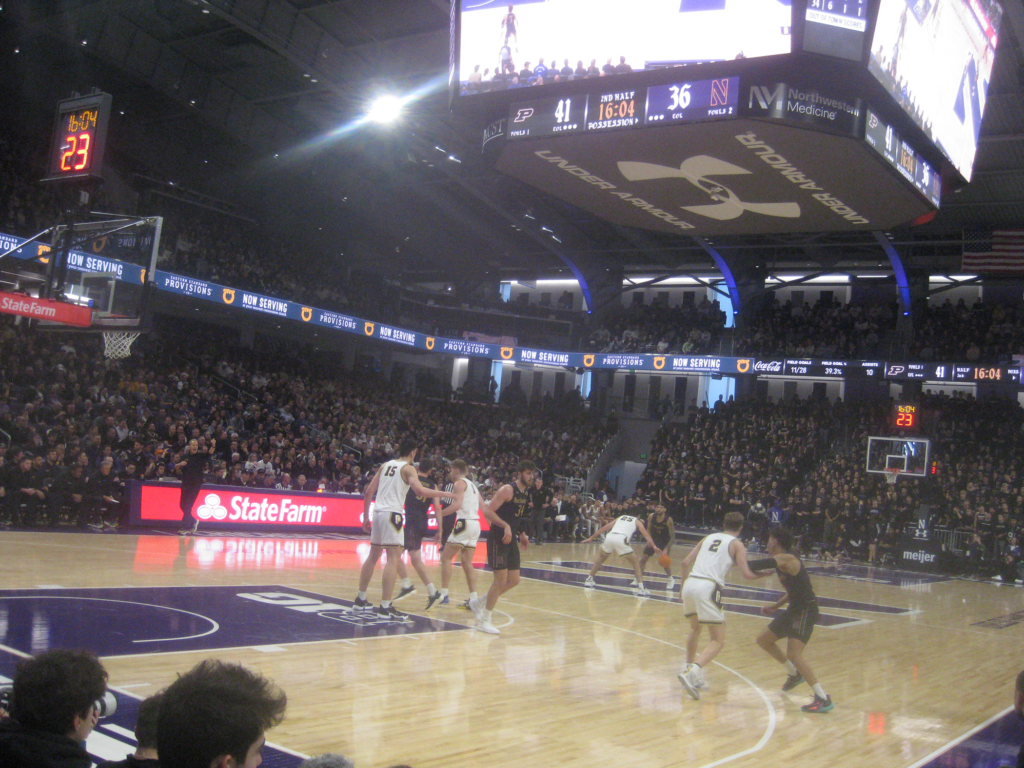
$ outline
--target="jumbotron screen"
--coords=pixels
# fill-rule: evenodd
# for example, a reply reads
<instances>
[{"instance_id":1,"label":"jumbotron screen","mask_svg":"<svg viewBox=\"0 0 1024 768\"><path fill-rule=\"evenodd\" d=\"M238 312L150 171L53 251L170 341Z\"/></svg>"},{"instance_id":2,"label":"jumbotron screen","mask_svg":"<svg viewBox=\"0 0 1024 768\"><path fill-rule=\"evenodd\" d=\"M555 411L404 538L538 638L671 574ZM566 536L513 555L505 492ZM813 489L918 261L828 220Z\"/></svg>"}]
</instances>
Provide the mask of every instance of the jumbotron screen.
<instances>
[{"instance_id":1,"label":"jumbotron screen","mask_svg":"<svg viewBox=\"0 0 1024 768\"><path fill-rule=\"evenodd\" d=\"M494 0L460 0L459 76L464 94L616 75L665 67L790 53L791 49L791 0L563 0L520 0L511 3Z\"/></svg>"},{"instance_id":2,"label":"jumbotron screen","mask_svg":"<svg viewBox=\"0 0 1024 768\"><path fill-rule=\"evenodd\" d=\"M881 0L871 47L869 66L871 72L889 91L908 115L921 127L966 180L970 180L998 39L998 32L1003 10L995 0Z\"/></svg>"}]
</instances>

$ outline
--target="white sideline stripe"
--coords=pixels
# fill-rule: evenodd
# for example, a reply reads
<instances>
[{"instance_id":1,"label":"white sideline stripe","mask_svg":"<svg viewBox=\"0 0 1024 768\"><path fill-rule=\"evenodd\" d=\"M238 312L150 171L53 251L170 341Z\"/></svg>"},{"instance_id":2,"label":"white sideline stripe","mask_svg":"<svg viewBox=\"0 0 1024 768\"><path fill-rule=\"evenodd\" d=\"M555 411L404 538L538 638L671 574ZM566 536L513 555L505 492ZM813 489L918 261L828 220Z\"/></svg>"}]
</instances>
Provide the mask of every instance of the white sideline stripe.
<instances>
[{"instance_id":1,"label":"white sideline stripe","mask_svg":"<svg viewBox=\"0 0 1024 768\"><path fill-rule=\"evenodd\" d=\"M906 768L920 768L927 763L931 761L972 736L978 732L1006 715L1013 710L1013 707L1008 707L982 723L974 727L923 758L922 758Z\"/></svg>"}]
</instances>

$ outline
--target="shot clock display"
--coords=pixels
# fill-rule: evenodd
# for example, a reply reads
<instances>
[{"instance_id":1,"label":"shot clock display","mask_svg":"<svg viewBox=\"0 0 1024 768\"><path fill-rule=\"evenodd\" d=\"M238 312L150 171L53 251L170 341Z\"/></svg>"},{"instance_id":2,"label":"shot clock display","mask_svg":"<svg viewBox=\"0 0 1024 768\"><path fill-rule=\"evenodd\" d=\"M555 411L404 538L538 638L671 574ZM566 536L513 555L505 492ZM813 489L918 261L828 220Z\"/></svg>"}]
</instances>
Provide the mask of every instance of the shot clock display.
<instances>
[{"instance_id":1,"label":"shot clock display","mask_svg":"<svg viewBox=\"0 0 1024 768\"><path fill-rule=\"evenodd\" d=\"M46 180L77 179L98 176L101 172L112 98L109 94L96 93L88 96L64 100L58 103L55 129L49 156Z\"/></svg>"},{"instance_id":2,"label":"shot clock display","mask_svg":"<svg viewBox=\"0 0 1024 768\"><path fill-rule=\"evenodd\" d=\"M917 404L909 403L896 403L893 408L893 426L898 429L912 431L917 429L919 425L919 416Z\"/></svg>"}]
</instances>

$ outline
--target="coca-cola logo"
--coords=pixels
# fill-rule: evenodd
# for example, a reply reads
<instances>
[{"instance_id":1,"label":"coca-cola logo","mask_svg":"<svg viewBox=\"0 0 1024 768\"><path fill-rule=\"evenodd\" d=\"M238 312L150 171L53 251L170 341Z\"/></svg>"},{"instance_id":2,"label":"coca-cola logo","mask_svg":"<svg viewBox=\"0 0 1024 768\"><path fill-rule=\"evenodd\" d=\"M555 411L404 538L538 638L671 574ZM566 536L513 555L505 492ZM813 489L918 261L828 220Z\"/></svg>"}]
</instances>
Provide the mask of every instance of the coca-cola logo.
<instances>
[{"instance_id":1,"label":"coca-cola logo","mask_svg":"<svg viewBox=\"0 0 1024 768\"><path fill-rule=\"evenodd\" d=\"M780 361L757 361L754 365L754 372L777 373L781 373L783 368L783 363Z\"/></svg>"}]
</instances>

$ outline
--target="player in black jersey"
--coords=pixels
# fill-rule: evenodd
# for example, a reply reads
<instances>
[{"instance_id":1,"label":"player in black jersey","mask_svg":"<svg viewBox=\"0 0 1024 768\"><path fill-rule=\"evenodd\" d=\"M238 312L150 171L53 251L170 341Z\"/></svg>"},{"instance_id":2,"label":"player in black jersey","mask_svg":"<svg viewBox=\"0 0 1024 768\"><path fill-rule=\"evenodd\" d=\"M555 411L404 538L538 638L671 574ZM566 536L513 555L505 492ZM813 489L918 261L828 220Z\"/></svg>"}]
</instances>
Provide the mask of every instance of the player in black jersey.
<instances>
[{"instance_id":1,"label":"player in black jersey","mask_svg":"<svg viewBox=\"0 0 1024 768\"><path fill-rule=\"evenodd\" d=\"M429 535L428 518L434 515L432 511L434 499L420 496L410 487L405 502L404 547L417 574L426 587L431 598L438 592L430 579L422 560L421 547L423 538ZM398 560L398 577L401 581L401 588L394 600L399 600L415 592L405 562ZM428 459L421 459L415 467L422 487L435 490L436 486L429 478L434 464Z\"/></svg>"},{"instance_id":2,"label":"player in black jersey","mask_svg":"<svg viewBox=\"0 0 1024 768\"><path fill-rule=\"evenodd\" d=\"M776 617L757 639L758 645L787 668L789 675L782 689L787 692L806 680L814 692L814 700L801 708L804 712L823 713L833 709L833 703L820 684L803 654L819 614L816 598L807 572L799 558L793 552L793 534L781 527L775 527L769 532L768 551L772 558L749 563L753 570L765 570L773 565L786 592L776 603L762 608L763 614ZM787 638L787 648L784 654L776 643L783 638ZM788 603L787 608L779 614L779 609Z\"/></svg>"},{"instance_id":3,"label":"player in black jersey","mask_svg":"<svg viewBox=\"0 0 1024 768\"><path fill-rule=\"evenodd\" d=\"M649 533L656 546L669 555L674 540L674 522L667 512L667 506L658 502L648 516L646 526ZM648 561L655 553L655 548L649 545L644 548L639 565L641 575L645 574L645 567ZM662 565L667 577L666 590L671 591L675 589L675 581L672 575L671 562L668 567Z\"/></svg>"},{"instance_id":4,"label":"player in black jersey","mask_svg":"<svg viewBox=\"0 0 1024 768\"><path fill-rule=\"evenodd\" d=\"M484 508L483 512L490 525L487 538L487 562L493 573L493 580L487 595L485 606L477 612L478 629L489 634L500 634L492 622L492 612L501 595L518 585L520 578L520 558L519 543L525 548L530 542L524 529L532 513L532 487L537 467L531 460L521 460L517 466L517 476L515 482L501 486Z\"/></svg>"}]
</instances>

